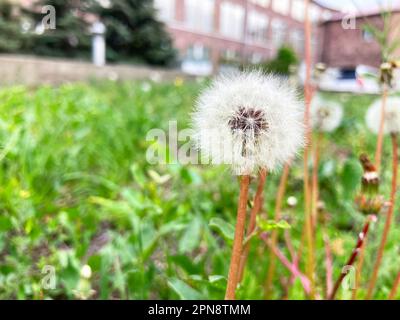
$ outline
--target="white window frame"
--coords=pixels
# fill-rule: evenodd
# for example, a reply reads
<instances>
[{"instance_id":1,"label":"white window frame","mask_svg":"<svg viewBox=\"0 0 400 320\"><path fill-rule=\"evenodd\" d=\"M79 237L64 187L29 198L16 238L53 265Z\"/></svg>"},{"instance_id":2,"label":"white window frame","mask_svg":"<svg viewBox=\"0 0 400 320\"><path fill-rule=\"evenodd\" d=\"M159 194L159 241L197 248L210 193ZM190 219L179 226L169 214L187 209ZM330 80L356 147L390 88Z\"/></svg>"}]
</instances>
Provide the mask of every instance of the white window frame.
<instances>
[{"instance_id":1,"label":"white window frame","mask_svg":"<svg viewBox=\"0 0 400 320\"><path fill-rule=\"evenodd\" d=\"M267 37L269 25L269 17L266 15L259 12L259 11L252 10L248 12L247 23L247 29L246 27L247 37L250 42L259 43L267 43Z\"/></svg>"},{"instance_id":2,"label":"white window frame","mask_svg":"<svg viewBox=\"0 0 400 320\"><path fill-rule=\"evenodd\" d=\"M283 45L285 44L288 27L286 23L283 20L279 19L273 19L271 22L272 41L273 45L276 49L278 49Z\"/></svg>"}]
</instances>

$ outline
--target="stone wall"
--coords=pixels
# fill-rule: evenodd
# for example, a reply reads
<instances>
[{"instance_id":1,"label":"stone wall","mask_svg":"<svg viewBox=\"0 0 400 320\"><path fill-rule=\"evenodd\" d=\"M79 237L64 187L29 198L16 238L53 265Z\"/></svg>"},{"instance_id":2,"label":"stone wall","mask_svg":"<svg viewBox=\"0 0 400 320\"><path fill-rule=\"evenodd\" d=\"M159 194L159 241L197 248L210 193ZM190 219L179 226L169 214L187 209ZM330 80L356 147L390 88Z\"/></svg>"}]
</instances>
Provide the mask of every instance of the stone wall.
<instances>
[{"instance_id":1,"label":"stone wall","mask_svg":"<svg viewBox=\"0 0 400 320\"><path fill-rule=\"evenodd\" d=\"M129 80L150 79L158 81L166 81L175 79L177 77L186 77L178 70L159 69L143 66L121 65L110 65L102 67L97 67L88 62L82 62L64 59L41 58L29 56L13 55L0 55L0 85L20 85L35 86L45 84L57 85L70 82L83 81L98 79L123 80Z\"/></svg>"}]
</instances>

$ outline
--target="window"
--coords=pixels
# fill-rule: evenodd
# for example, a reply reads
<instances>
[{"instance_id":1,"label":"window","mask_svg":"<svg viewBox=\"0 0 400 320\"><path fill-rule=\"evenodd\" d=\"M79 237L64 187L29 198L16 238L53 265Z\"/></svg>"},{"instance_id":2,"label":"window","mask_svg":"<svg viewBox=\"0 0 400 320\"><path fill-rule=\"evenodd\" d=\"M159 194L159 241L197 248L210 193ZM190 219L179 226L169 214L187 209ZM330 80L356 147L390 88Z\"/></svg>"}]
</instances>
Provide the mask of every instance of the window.
<instances>
[{"instance_id":1,"label":"window","mask_svg":"<svg viewBox=\"0 0 400 320\"><path fill-rule=\"evenodd\" d=\"M233 49L223 49L222 51L221 49L219 60L221 64L230 65L235 65L240 63L241 59L240 54L237 50Z\"/></svg>"},{"instance_id":2,"label":"window","mask_svg":"<svg viewBox=\"0 0 400 320\"><path fill-rule=\"evenodd\" d=\"M233 49L224 49L226 50L222 50L221 56L223 60L234 61L239 59L239 55L238 51L237 51Z\"/></svg>"},{"instance_id":3,"label":"window","mask_svg":"<svg viewBox=\"0 0 400 320\"><path fill-rule=\"evenodd\" d=\"M364 41L369 42L373 41L374 37L374 35L370 32L367 30L363 30L362 32L362 36Z\"/></svg>"},{"instance_id":4,"label":"window","mask_svg":"<svg viewBox=\"0 0 400 320\"><path fill-rule=\"evenodd\" d=\"M291 43L295 51L299 54L303 53L304 49L304 32L301 30L293 30L295 31L291 32Z\"/></svg>"},{"instance_id":5,"label":"window","mask_svg":"<svg viewBox=\"0 0 400 320\"><path fill-rule=\"evenodd\" d=\"M258 64L262 62L264 59L263 55L259 53L252 53L250 57L250 63L254 64Z\"/></svg>"},{"instance_id":6,"label":"window","mask_svg":"<svg viewBox=\"0 0 400 320\"><path fill-rule=\"evenodd\" d=\"M175 0L154 0L154 5L158 12L158 17L163 21L170 21L175 19Z\"/></svg>"},{"instance_id":7,"label":"window","mask_svg":"<svg viewBox=\"0 0 400 320\"><path fill-rule=\"evenodd\" d=\"M201 76L207 76L211 74L213 70L213 65L211 59L211 52L210 48L206 47L203 44L199 43L191 45L187 50L186 54L182 62L181 68L184 72L192 75Z\"/></svg>"},{"instance_id":8,"label":"window","mask_svg":"<svg viewBox=\"0 0 400 320\"><path fill-rule=\"evenodd\" d=\"M286 34L286 30L287 28L285 23L284 22L277 19L276 19L271 22L272 33L272 40L275 47L276 48L282 46L285 41Z\"/></svg>"},{"instance_id":9,"label":"window","mask_svg":"<svg viewBox=\"0 0 400 320\"><path fill-rule=\"evenodd\" d=\"M274 11L283 15L287 15L289 13L290 5L290 0L273 0L273 5L272 7Z\"/></svg>"},{"instance_id":10,"label":"window","mask_svg":"<svg viewBox=\"0 0 400 320\"><path fill-rule=\"evenodd\" d=\"M303 21L304 20L305 12L305 6L303 0L293 0L292 3L292 8L291 13L293 18L299 21Z\"/></svg>"},{"instance_id":11,"label":"window","mask_svg":"<svg viewBox=\"0 0 400 320\"><path fill-rule=\"evenodd\" d=\"M340 70L340 74L338 78L338 79L345 80L351 80L356 79L356 70L354 69L342 69Z\"/></svg>"},{"instance_id":12,"label":"window","mask_svg":"<svg viewBox=\"0 0 400 320\"><path fill-rule=\"evenodd\" d=\"M239 5L228 2L223 2L221 5L220 27L220 31L222 35L236 39L243 39L244 19L245 13L243 7Z\"/></svg>"},{"instance_id":13,"label":"window","mask_svg":"<svg viewBox=\"0 0 400 320\"><path fill-rule=\"evenodd\" d=\"M250 41L255 42L261 43L265 43L267 41L268 21L268 17L256 11L250 11L249 13L248 20L247 33Z\"/></svg>"},{"instance_id":14,"label":"window","mask_svg":"<svg viewBox=\"0 0 400 320\"><path fill-rule=\"evenodd\" d=\"M201 31L208 32L212 32L214 28L214 0L200 0L202 1L194 0L185 0L185 12L186 14L185 18L187 26L194 29Z\"/></svg>"},{"instance_id":15,"label":"window","mask_svg":"<svg viewBox=\"0 0 400 320\"><path fill-rule=\"evenodd\" d=\"M195 44L190 46L187 50L186 56L186 60L195 61L209 61L210 59L210 49L205 47L201 44Z\"/></svg>"},{"instance_id":16,"label":"window","mask_svg":"<svg viewBox=\"0 0 400 320\"><path fill-rule=\"evenodd\" d=\"M270 3L270 0L250 0L250 2L251 2L258 5L265 7L269 7Z\"/></svg>"}]
</instances>

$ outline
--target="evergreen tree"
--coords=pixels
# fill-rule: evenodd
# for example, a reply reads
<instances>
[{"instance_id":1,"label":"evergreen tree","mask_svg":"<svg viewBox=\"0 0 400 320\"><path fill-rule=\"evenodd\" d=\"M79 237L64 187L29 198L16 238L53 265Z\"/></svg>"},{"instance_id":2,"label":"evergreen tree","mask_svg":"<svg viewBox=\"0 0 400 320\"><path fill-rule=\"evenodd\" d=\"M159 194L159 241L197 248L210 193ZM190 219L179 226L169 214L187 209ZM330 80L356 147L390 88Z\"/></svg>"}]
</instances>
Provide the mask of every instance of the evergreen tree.
<instances>
[{"instance_id":1,"label":"evergreen tree","mask_svg":"<svg viewBox=\"0 0 400 320\"><path fill-rule=\"evenodd\" d=\"M169 35L165 30L163 23L157 20L153 0L110 0L107 6L102 6L100 1L96 0L90 0L89 10L97 15L106 26L107 59L112 61L123 60L137 60L157 65L165 65L170 64L174 60L176 53Z\"/></svg>"},{"instance_id":2,"label":"evergreen tree","mask_svg":"<svg viewBox=\"0 0 400 320\"><path fill-rule=\"evenodd\" d=\"M10 53L19 51L22 47L23 43L23 39L22 26L21 21L16 13L18 9L15 5L11 4L11 2L5 0L0 2L0 52L5 53Z\"/></svg>"},{"instance_id":3,"label":"evergreen tree","mask_svg":"<svg viewBox=\"0 0 400 320\"><path fill-rule=\"evenodd\" d=\"M82 2L78 0L38 0L31 9L24 11L31 21L33 26L31 37L28 45L28 49L31 53L48 56L67 57L90 57L91 43L90 26L87 22L85 17L80 7ZM46 23L42 22L48 13L42 13L42 8L49 5L55 7L55 20L56 22L55 29L45 28Z\"/></svg>"}]
</instances>

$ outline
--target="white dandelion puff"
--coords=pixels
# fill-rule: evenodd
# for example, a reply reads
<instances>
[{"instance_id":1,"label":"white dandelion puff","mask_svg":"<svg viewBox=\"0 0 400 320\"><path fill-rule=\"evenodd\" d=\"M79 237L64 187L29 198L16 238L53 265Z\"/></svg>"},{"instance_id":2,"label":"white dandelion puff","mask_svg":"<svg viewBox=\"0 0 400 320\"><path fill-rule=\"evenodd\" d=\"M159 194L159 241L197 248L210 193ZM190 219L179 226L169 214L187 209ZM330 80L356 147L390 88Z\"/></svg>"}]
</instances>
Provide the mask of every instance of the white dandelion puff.
<instances>
[{"instance_id":1,"label":"white dandelion puff","mask_svg":"<svg viewBox=\"0 0 400 320\"><path fill-rule=\"evenodd\" d=\"M320 96L316 96L312 101L311 110L311 123L313 128L318 131L331 132L337 129L340 125L342 121L343 115L343 109L341 105L335 102L324 99Z\"/></svg>"},{"instance_id":2,"label":"white dandelion puff","mask_svg":"<svg viewBox=\"0 0 400 320\"><path fill-rule=\"evenodd\" d=\"M385 108L384 117L384 134L393 133L400 133L400 98L396 97L391 97L387 99ZM379 133L381 117L382 100L378 99L369 108L366 115L366 122L367 126L373 133L377 134Z\"/></svg>"},{"instance_id":3,"label":"white dandelion puff","mask_svg":"<svg viewBox=\"0 0 400 320\"><path fill-rule=\"evenodd\" d=\"M255 71L234 74L221 77L214 81L210 88L206 89L198 99L193 117L194 140L203 157L215 164L231 164L234 174L241 175L253 174L260 168L272 171L294 157L304 143L303 109L302 103L294 91L286 81L280 80L271 75L265 75L260 72Z\"/></svg>"},{"instance_id":4,"label":"white dandelion puff","mask_svg":"<svg viewBox=\"0 0 400 320\"><path fill-rule=\"evenodd\" d=\"M89 265L85 265L81 268L81 272L80 273L82 278L88 279L91 278L92 274L92 271L90 266Z\"/></svg>"}]
</instances>

